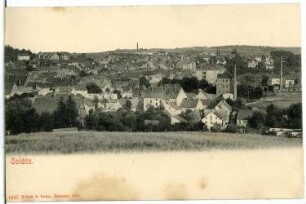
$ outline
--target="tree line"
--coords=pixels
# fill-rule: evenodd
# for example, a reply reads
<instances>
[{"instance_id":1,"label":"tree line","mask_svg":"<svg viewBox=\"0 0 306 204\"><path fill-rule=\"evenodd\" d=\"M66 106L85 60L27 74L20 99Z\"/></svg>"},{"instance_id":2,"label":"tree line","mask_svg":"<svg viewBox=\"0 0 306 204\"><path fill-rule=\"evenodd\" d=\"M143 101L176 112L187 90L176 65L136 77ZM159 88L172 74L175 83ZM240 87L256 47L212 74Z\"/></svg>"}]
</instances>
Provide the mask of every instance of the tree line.
<instances>
[{"instance_id":1,"label":"tree line","mask_svg":"<svg viewBox=\"0 0 306 204\"><path fill-rule=\"evenodd\" d=\"M261 112L254 112L252 116L249 118L248 123L251 128L258 129L262 130L267 127L270 128L277 128L281 127L285 128L300 129L302 128L302 103L296 103L298 104L293 104L288 108L281 109L271 103L266 109L266 114Z\"/></svg>"},{"instance_id":2,"label":"tree line","mask_svg":"<svg viewBox=\"0 0 306 204\"><path fill-rule=\"evenodd\" d=\"M22 98L11 100L13 101L6 102L5 113L5 129L7 133L14 134L36 132L51 131L55 128L62 128L79 126L80 124L78 117L78 110L75 102L70 95L66 101L61 97L57 105L57 109L52 113L44 113L38 114L36 110L32 107L31 102Z\"/></svg>"}]
</instances>

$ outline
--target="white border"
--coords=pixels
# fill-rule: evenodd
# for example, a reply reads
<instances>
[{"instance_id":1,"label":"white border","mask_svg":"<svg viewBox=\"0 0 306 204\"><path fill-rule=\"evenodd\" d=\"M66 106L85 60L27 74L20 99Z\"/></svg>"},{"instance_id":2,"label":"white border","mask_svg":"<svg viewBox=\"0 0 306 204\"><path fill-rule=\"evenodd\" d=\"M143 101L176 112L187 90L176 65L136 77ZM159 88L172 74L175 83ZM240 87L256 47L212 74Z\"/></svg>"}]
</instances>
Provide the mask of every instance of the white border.
<instances>
[{"instance_id":1,"label":"white border","mask_svg":"<svg viewBox=\"0 0 306 204\"><path fill-rule=\"evenodd\" d=\"M99 6L142 5L172 5L174 4L179 5L214 4L240 4L263 3L301 3L301 22L302 34L301 32L302 40L302 67L306 66L306 60L305 56L306 42L305 38L306 34L305 28L306 22L306 1L302 0L248 0L250 1L242 0L171 0L6 0L6 7L47 7L84 6ZM4 155L4 102L3 92L4 88L3 84L4 80L3 65L4 59L3 55L4 45L4 30L0 31L0 40L3 45L0 50L0 90L2 90L1 96L0 111L0 137L3 136L0 140L0 145L1 149L0 154L0 167L2 171L0 178L3 181L5 180L4 171L4 166L5 162ZM175 203L177 202L192 203L228 204L242 204L246 203L257 204L263 203L264 204L283 204L287 203L302 204L306 203L305 194L306 196L305 179L305 172L306 166L304 161L304 199L276 200L214 200L192 201L167 201L167 203ZM1 181L0 186L0 203L5 200L4 187L4 182ZM0 25L2 29L4 28L4 12L0 13ZM306 113L303 105L303 125L305 128L306 122ZM165 201L140 201L137 203L160 203ZM302 81L305 82L306 73L302 68ZM0 5L0 9L4 11L4 1ZM302 83L302 90L306 90L306 83ZM102 202L104 203L116 204L121 202L111 201L113 202ZM304 102L306 99L305 94L301 94ZM81 203L102 203L100 202L80 202ZM74 204L78 202L64 202ZM46 204L46 202L34 202L37 203L42 203ZM128 201L127 204L132 203L132 201ZM47 202L50 203L60 203L58 202ZM306 146L304 142L304 150ZM304 151L304 159L306 155Z\"/></svg>"}]
</instances>

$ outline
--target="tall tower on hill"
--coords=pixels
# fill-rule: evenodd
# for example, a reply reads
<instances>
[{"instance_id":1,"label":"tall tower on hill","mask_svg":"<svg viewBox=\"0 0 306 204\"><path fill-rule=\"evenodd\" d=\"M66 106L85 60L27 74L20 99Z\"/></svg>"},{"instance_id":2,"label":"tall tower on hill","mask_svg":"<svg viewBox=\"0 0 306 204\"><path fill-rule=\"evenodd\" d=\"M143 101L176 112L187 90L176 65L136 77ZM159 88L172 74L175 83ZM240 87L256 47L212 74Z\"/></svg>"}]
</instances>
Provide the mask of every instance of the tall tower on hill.
<instances>
[{"instance_id":1,"label":"tall tower on hill","mask_svg":"<svg viewBox=\"0 0 306 204\"><path fill-rule=\"evenodd\" d=\"M137 47L137 51L139 48L138 41L136 47Z\"/></svg>"}]
</instances>

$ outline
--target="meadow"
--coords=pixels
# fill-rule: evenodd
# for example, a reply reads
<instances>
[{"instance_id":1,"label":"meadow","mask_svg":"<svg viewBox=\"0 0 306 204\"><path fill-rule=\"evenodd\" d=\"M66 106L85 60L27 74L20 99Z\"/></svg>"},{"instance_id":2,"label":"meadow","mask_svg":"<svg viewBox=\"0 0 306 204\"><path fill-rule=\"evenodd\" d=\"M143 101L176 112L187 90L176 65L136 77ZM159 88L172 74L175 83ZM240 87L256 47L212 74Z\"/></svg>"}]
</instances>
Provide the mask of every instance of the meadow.
<instances>
[{"instance_id":1,"label":"meadow","mask_svg":"<svg viewBox=\"0 0 306 204\"><path fill-rule=\"evenodd\" d=\"M78 132L47 132L23 134L6 136L5 143L5 147L6 153L18 154L20 153L57 154L87 153L110 152L156 151L199 151L215 149L225 150L238 149L268 149L274 147L302 147L302 139L298 138L290 138L271 136L264 136L256 134L242 134L220 133L198 132L101 132L82 131Z\"/></svg>"}]
</instances>

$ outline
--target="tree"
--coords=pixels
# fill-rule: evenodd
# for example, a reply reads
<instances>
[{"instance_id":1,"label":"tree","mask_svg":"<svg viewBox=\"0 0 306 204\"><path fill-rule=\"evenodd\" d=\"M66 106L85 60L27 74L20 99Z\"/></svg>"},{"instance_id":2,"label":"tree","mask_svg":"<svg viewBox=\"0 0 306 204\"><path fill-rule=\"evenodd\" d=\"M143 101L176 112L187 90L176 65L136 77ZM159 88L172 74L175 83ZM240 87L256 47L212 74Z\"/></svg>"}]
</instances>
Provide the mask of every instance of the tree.
<instances>
[{"instance_id":1,"label":"tree","mask_svg":"<svg viewBox=\"0 0 306 204\"><path fill-rule=\"evenodd\" d=\"M64 100L63 97L61 97L57 105L57 109L55 110L53 114L54 120L54 124L56 128L58 128L65 127L66 125L66 120L67 122L66 115L66 105Z\"/></svg>"},{"instance_id":2,"label":"tree","mask_svg":"<svg viewBox=\"0 0 306 204\"><path fill-rule=\"evenodd\" d=\"M248 71L247 64L243 57L241 56L240 55L236 49L233 49L230 54L229 56L225 57L226 62L225 66L230 73L233 73L233 69L236 64L236 66L237 75L243 74L247 72Z\"/></svg>"},{"instance_id":3,"label":"tree","mask_svg":"<svg viewBox=\"0 0 306 204\"><path fill-rule=\"evenodd\" d=\"M70 126L70 127L75 126L79 125L78 124L78 119L77 121L78 115L78 110L76 106L76 102L73 100L71 95L70 95L67 100L66 103L66 117L67 119L66 124Z\"/></svg>"},{"instance_id":4,"label":"tree","mask_svg":"<svg viewBox=\"0 0 306 204\"><path fill-rule=\"evenodd\" d=\"M282 115L283 115L282 111L276 107L272 104L268 106L267 105L266 112L267 110L266 121L266 126L271 127L282 127L283 123L283 119Z\"/></svg>"},{"instance_id":5,"label":"tree","mask_svg":"<svg viewBox=\"0 0 306 204\"><path fill-rule=\"evenodd\" d=\"M266 122L266 116L263 114L259 112L254 112L252 116L250 117L248 121L248 125L252 128L256 129L260 129L263 128Z\"/></svg>"},{"instance_id":6,"label":"tree","mask_svg":"<svg viewBox=\"0 0 306 204\"><path fill-rule=\"evenodd\" d=\"M122 94L121 91L117 90L114 90L113 93L117 94L119 100L120 99L122 98Z\"/></svg>"},{"instance_id":7,"label":"tree","mask_svg":"<svg viewBox=\"0 0 306 204\"><path fill-rule=\"evenodd\" d=\"M294 128L301 129L302 127L302 105L301 103L297 103L290 106L287 113L288 117L288 124L290 128Z\"/></svg>"},{"instance_id":8,"label":"tree","mask_svg":"<svg viewBox=\"0 0 306 204\"><path fill-rule=\"evenodd\" d=\"M94 83L90 83L86 85L86 86L88 93L94 93L99 94L97 93L102 93L102 91L100 87Z\"/></svg>"},{"instance_id":9,"label":"tree","mask_svg":"<svg viewBox=\"0 0 306 204\"><path fill-rule=\"evenodd\" d=\"M139 82L140 82L139 86L141 87L146 86L144 87L149 88L151 85L149 81L150 80L147 80L145 76L143 76L139 78Z\"/></svg>"},{"instance_id":10,"label":"tree","mask_svg":"<svg viewBox=\"0 0 306 204\"><path fill-rule=\"evenodd\" d=\"M124 109L130 111L132 106L132 102L130 100L126 100L126 101L124 105Z\"/></svg>"}]
</instances>

